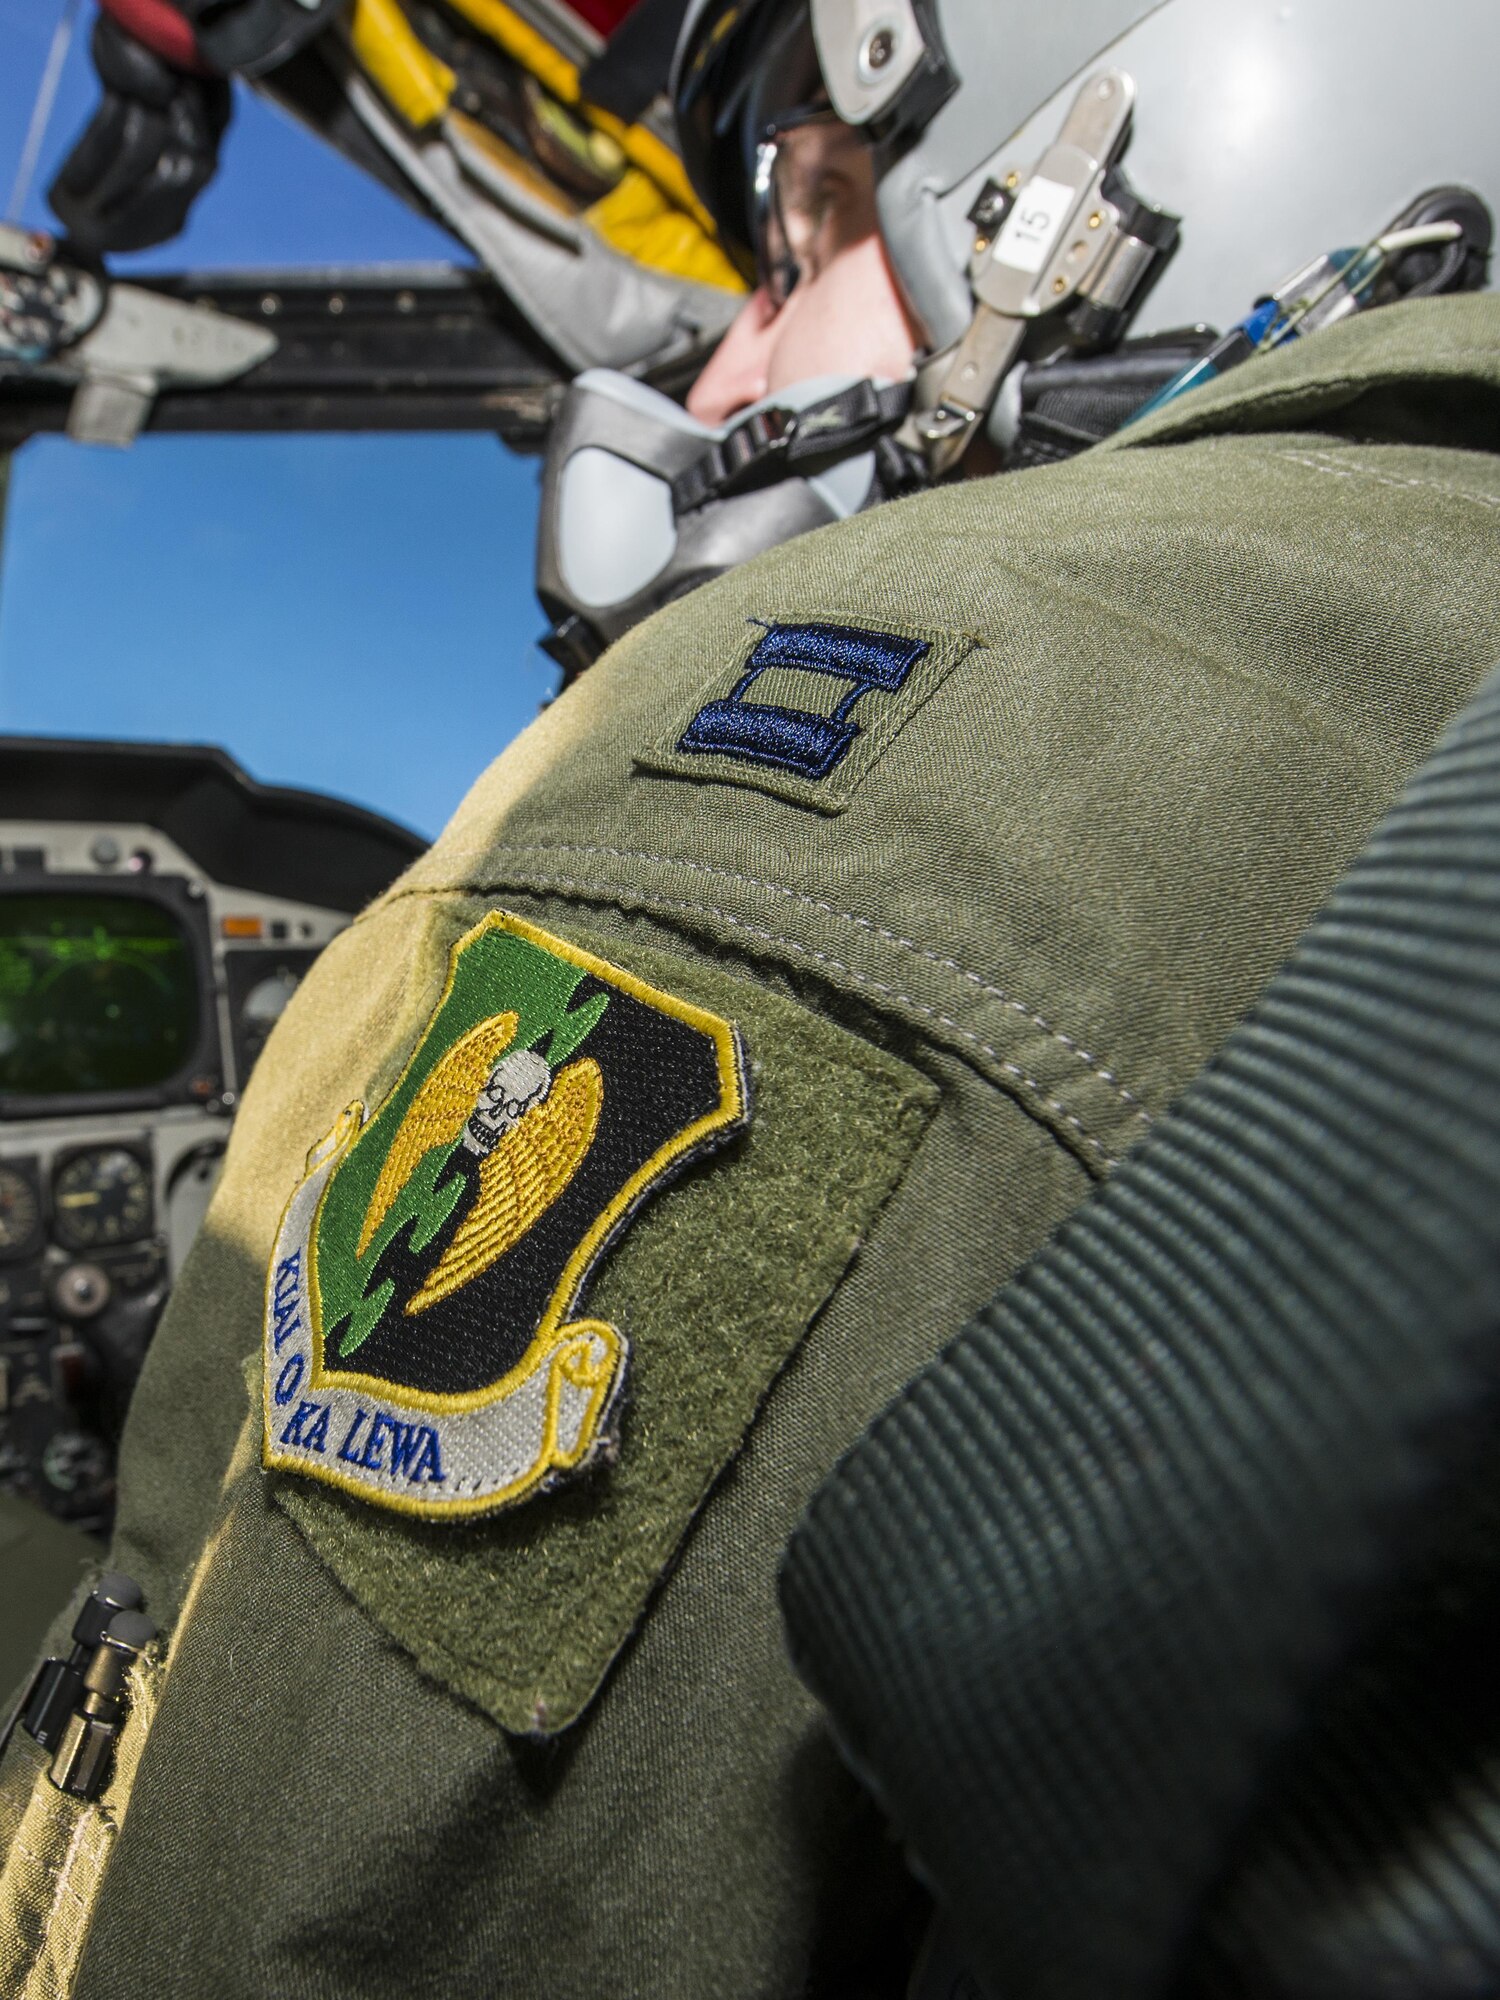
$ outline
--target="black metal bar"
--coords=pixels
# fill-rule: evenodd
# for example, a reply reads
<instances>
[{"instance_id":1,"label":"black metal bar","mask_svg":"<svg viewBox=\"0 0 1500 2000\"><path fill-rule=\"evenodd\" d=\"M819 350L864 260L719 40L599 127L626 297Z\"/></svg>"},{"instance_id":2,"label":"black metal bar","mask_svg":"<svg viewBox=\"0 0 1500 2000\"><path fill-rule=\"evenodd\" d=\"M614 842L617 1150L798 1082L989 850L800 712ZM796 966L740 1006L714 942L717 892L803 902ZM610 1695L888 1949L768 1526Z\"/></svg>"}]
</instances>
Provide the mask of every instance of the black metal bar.
<instances>
[{"instance_id":1,"label":"black metal bar","mask_svg":"<svg viewBox=\"0 0 1500 2000\"><path fill-rule=\"evenodd\" d=\"M160 391L145 426L154 432L371 431L490 431L517 451L541 450L564 382L555 362L517 318L499 288L483 274L456 267L424 266L280 271L191 273L128 282L269 327L277 334L278 349L243 377L219 386ZM42 371L0 377L0 452L37 433L60 431L65 426L73 385Z\"/></svg>"}]
</instances>

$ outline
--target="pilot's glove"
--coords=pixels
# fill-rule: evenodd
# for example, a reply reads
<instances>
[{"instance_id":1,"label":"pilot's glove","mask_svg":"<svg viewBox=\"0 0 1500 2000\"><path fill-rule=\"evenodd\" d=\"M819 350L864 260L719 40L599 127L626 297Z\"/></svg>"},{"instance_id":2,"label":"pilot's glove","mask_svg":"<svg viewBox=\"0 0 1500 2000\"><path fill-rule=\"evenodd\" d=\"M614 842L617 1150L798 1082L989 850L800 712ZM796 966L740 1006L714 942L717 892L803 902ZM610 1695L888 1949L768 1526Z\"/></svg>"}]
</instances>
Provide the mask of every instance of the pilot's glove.
<instances>
[{"instance_id":1,"label":"pilot's glove","mask_svg":"<svg viewBox=\"0 0 1500 2000\"><path fill-rule=\"evenodd\" d=\"M50 187L49 202L75 245L88 254L142 249L170 239L182 229L193 200L215 172L220 140L230 118L230 85L221 77L187 73L172 66L101 12L93 29L92 54L103 88L102 101Z\"/></svg>"},{"instance_id":2,"label":"pilot's glove","mask_svg":"<svg viewBox=\"0 0 1500 2000\"><path fill-rule=\"evenodd\" d=\"M213 71L254 77L263 75L289 59L347 5L349 0L176 0L180 11L189 19L202 62Z\"/></svg>"}]
</instances>

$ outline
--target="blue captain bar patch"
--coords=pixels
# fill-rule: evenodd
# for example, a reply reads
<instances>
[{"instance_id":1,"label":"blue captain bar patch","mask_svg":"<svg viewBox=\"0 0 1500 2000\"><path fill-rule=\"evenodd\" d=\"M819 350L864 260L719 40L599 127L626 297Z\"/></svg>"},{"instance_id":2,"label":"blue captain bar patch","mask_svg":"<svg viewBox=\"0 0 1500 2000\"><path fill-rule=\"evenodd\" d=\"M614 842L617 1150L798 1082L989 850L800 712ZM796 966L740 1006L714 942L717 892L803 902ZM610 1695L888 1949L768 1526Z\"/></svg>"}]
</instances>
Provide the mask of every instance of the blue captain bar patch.
<instances>
[{"instance_id":1,"label":"blue captain bar patch","mask_svg":"<svg viewBox=\"0 0 1500 2000\"><path fill-rule=\"evenodd\" d=\"M791 624L770 623L751 654L741 678L727 698L709 701L695 714L675 746L683 754L712 754L791 773L809 780L821 780L836 768L861 732L852 711L867 695L899 692L915 666L930 650L928 641L826 623ZM849 683L847 691L828 715L746 699L761 675L774 667L818 673Z\"/></svg>"}]
</instances>

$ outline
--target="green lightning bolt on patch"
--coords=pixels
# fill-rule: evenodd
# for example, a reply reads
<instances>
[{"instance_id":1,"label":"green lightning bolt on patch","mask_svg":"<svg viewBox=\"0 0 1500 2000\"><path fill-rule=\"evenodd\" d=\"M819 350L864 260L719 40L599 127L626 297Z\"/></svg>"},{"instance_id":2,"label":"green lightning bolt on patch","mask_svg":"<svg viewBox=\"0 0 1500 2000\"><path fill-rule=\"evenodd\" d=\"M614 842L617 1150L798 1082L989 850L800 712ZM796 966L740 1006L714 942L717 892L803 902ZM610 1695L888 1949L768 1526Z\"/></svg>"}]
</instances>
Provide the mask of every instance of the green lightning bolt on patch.
<instances>
[{"instance_id":1,"label":"green lightning bolt on patch","mask_svg":"<svg viewBox=\"0 0 1500 2000\"><path fill-rule=\"evenodd\" d=\"M590 1463L608 1437L628 1365L628 1343L615 1325L574 1315L592 1269L633 1209L691 1156L721 1141L748 1118L743 1049L731 1024L512 917L492 913L454 946L445 990L401 1078L372 1117L356 1102L314 1148L282 1221L268 1278L265 1326L265 1464L310 1475L388 1508L432 1518L460 1517L511 1505Z\"/></svg>"}]
</instances>

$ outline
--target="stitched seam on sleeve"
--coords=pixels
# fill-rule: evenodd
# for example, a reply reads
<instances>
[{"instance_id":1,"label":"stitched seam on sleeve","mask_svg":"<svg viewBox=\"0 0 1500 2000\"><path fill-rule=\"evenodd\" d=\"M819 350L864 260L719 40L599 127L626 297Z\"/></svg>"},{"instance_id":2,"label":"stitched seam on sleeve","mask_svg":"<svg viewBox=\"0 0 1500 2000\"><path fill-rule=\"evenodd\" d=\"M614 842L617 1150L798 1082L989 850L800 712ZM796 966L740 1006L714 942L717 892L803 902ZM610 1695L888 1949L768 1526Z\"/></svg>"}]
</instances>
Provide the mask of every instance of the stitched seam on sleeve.
<instances>
[{"instance_id":1,"label":"stitched seam on sleeve","mask_svg":"<svg viewBox=\"0 0 1500 2000\"><path fill-rule=\"evenodd\" d=\"M871 920L768 880L726 870L689 859L603 845L559 845L517 845L503 850L515 854L567 855L633 861L678 868L718 880L756 889L851 925L935 967L951 973L1024 1018L1056 1042L1100 1080L1144 1123L1150 1124L1152 1115L1112 1069L1026 1004L951 957L937 953Z\"/></svg>"},{"instance_id":2,"label":"stitched seam on sleeve","mask_svg":"<svg viewBox=\"0 0 1500 2000\"><path fill-rule=\"evenodd\" d=\"M48 1929L52 1918L64 1897L69 1897L87 1916L90 1906L71 1884L73 1869L83 1850L83 1842L90 1823L91 1815L87 1810L80 1816L58 1869L55 1892L48 1918Z\"/></svg>"},{"instance_id":3,"label":"stitched seam on sleeve","mask_svg":"<svg viewBox=\"0 0 1500 2000\"><path fill-rule=\"evenodd\" d=\"M1024 1093L1055 1114L1101 1162L1112 1163L1115 1157L1062 1101L1048 1095L1039 1081L959 1022L890 985L861 972L830 955L802 945L775 932L754 926L713 905L657 896L637 886L538 873L525 886L534 891L556 891L613 900L621 895L638 898L644 908L710 918L740 933L817 964L887 998L946 1029L986 1057ZM1150 1115L1138 1109L1135 1116L1148 1120ZM435 893L431 889L407 893Z\"/></svg>"},{"instance_id":4,"label":"stitched seam on sleeve","mask_svg":"<svg viewBox=\"0 0 1500 2000\"><path fill-rule=\"evenodd\" d=\"M68 1854L56 1863L50 1863L18 1838L13 1843L15 1850L42 1870L54 1883L53 1907L65 1894L82 1909L87 1908L82 1899L70 1885L67 1878L68 1864ZM73 1844L79 1839L76 1828L68 1851L71 1855Z\"/></svg>"},{"instance_id":5,"label":"stitched seam on sleeve","mask_svg":"<svg viewBox=\"0 0 1500 2000\"><path fill-rule=\"evenodd\" d=\"M1288 462L1339 478L1360 478L1383 486L1427 490L1459 501L1490 508L1500 507L1500 496L1466 490L1441 481L1381 471L1355 461L1332 461L1321 454L1284 450L1275 454Z\"/></svg>"}]
</instances>

